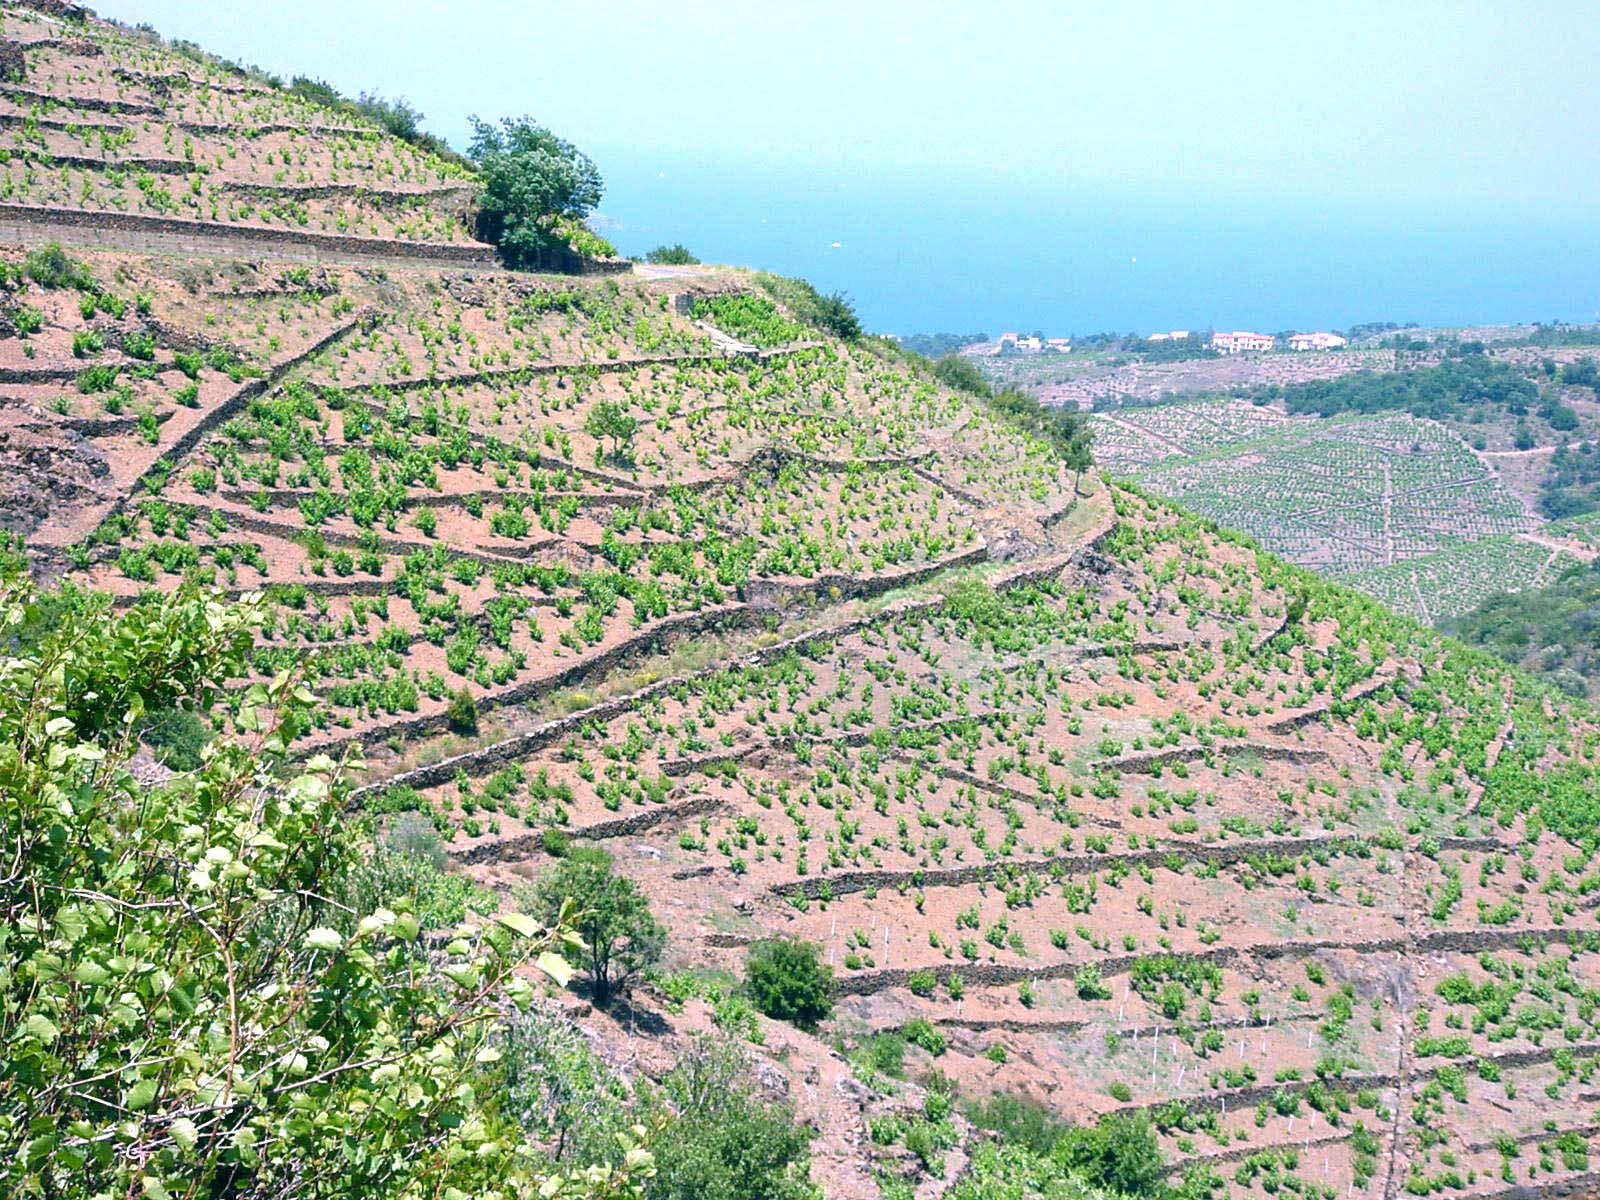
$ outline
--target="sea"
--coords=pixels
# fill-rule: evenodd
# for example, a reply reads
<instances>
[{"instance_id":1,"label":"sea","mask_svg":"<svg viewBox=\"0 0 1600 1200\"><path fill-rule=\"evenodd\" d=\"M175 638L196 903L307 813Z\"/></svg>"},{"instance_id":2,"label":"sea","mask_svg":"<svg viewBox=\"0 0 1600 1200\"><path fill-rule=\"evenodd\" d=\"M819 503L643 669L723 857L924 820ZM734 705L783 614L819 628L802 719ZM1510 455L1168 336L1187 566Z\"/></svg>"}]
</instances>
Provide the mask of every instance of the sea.
<instances>
[{"instance_id":1,"label":"sea","mask_svg":"<svg viewBox=\"0 0 1600 1200\"><path fill-rule=\"evenodd\" d=\"M999 180L893 176L834 168L817 172L625 161L610 158L599 225L624 253L642 254L658 244L683 243L706 262L748 265L807 278L823 290L847 292L870 331L884 333L1041 331L1051 336L1186 329L1312 330L1385 320L1435 326L1600 320L1600 210L1584 211L1585 198L1560 214L1489 202L1340 202L1311 196L1265 198L1168 189L1051 184L1026 188Z\"/></svg>"}]
</instances>

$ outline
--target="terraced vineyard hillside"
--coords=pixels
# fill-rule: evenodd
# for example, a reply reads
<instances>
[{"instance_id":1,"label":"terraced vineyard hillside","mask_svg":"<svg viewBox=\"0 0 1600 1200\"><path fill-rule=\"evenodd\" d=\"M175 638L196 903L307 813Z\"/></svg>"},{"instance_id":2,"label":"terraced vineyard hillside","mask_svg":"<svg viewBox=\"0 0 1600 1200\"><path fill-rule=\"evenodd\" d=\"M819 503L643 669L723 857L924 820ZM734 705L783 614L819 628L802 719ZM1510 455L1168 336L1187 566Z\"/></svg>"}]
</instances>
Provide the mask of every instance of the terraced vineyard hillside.
<instances>
[{"instance_id":1,"label":"terraced vineyard hillside","mask_svg":"<svg viewBox=\"0 0 1600 1200\"><path fill-rule=\"evenodd\" d=\"M1409 413L1348 414L1327 418L1287 415L1277 408L1234 399L1209 399L1095 414L1098 456L1108 469L1232 528L1246 532L1276 552L1350 584L1425 622L1458 616L1494 593L1542 586L1572 565L1593 560L1592 548L1537 513L1528 489L1538 481L1521 476L1540 452L1475 450L1459 430Z\"/></svg>"},{"instance_id":2,"label":"terraced vineyard hillside","mask_svg":"<svg viewBox=\"0 0 1600 1200\"><path fill-rule=\"evenodd\" d=\"M794 292L739 271L575 279L442 264L431 251L307 264L323 222L349 215L366 236L441 242L428 205L366 207L365 193L308 212L276 245L170 257L137 245L126 226L85 217L79 243L5 246L0 370L0 513L42 579L107 595L112 612L154 613L187 583L264 603L248 671L205 716L223 736L254 738L258 684L286 675L306 685L313 712L289 752L347 758L343 817L434 847L471 902L516 924L532 883L599 846L643 893L665 933L665 958L617 1003L546 984L537 1009L597 1065L583 1113L544 1149L570 1155L602 1105L644 1093L715 1033L750 1055L749 1086L791 1105L811 1137L811 1178L835 1198L869 1198L1111 1195L1095 1164L992 1133L1008 1097L1040 1130L1151 1127L1160 1162L1118 1190L1147 1197L1592 1194L1600 1022L1595 711L1136 489L1068 471L1048 437L868 337L842 341L809 321ZM1252 505L1227 474L1240 439L1277 470L1280 511L1325 510L1303 536L1346 570L1447 544L1442 507L1510 532L1520 518L1451 438L1407 417L1351 424L1334 457L1296 441L1300 424L1252 409L1206 410L1211 461L1185 483L1245 525ZM200 76L131 98L129 79L170 72L121 32L6 7L42 110L138 116L140 152L230 156L199 127L243 119L232 77ZM444 191L450 175L384 140L345 142L311 115L264 97L249 119L297 127L254 140L259 183ZM762 1016L742 982L749 953L776 937L809 943L832 972L832 1014L808 1028ZM88 210L120 166L41 170L31 201ZM203 774L145 717L138 788ZM1357 471L1385 478L1381 511L1346 511L1316 490ZM203 180L193 205L204 220L254 223L264 211ZM422 926L425 963L452 960L452 925ZM70 1043L72 1012L7 1037ZM528 1135L548 1135L568 1099L541 1095Z\"/></svg>"},{"instance_id":3,"label":"terraced vineyard hillside","mask_svg":"<svg viewBox=\"0 0 1600 1200\"><path fill-rule=\"evenodd\" d=\"M321 235L321 249L378 248L382 242L403 242L449 259L493 261L487 247L473 245L464 216L478 185L463 166L405 143L350 115L332 111L198 55L99 21L64 22L28 6L7 5L1 32L13 65L0 87L0 135L7 153L0 169L0 221L73 222L89 230L104 227L81 217L92 212L126 230L182 230L198 236L219 225L236 233Z\"/></svg>"},{"instance_id":4,"label":"terraced vineyard hillside","mask_svg":"<svg viewBox=\"0 0 1600 1200\"><path fill-rule=\"evenodd\" d=\"M659 1019L686 1030L725 1008L714 968L736 969L747 943L776 932L818 943L839 974L843 1049L756 1020L775 1052L789 1044L794 1095L822 1132L823 1176L864 1195L876 1174L928 1171L903 1155L920 1091L874 1075L867 1047L926 1021L939 1068L967 1094L1021 1091L1079 1122L1122 1107L1154 1111L1174 1167L1208 1165L1239 1194L1289 1173L1337 1192L1477 1172L1483 1192L1502 1169L1494 1134L1509 1119L1535 1144L1588 1128L1582 1086L1590 1044L1588 858L1567 842L1592 791L1590 718L1545 706L1517 680L1136 495L1087 481L1080 495L1042 446L905 366L781 321L789 345L728 357L658 284L540 278L217 263L194 294L171 277L195 268L105 252L81 254L104 299L19 281L13 300L41 312L40 330L8 341L18 427L68 446L86 481L29 521L40 565L128 604L186 578L271 596L275 615L254 659L260 676L303 669L323 704L304 750L365 744L375 768L354 799L376 813L425 812L472 875L507 895L573 840L612 846L667 922L671 960L704 982ZM1572 981L1559 1037L1505 1018L1475 1029L1435 989L1464 970L1475 988ZM474 741L449 732L445 708L464 687L487 722ZM591 417L608 404L639 422L620 459ZM174 348L222 328L233 350ZM73 340L98 334L108 348L74 359ZM1488 1094L1513 1114L1478 1125ZM740 288L740 276L715 276L697 289Z\"/></svg>"}]
</instances>

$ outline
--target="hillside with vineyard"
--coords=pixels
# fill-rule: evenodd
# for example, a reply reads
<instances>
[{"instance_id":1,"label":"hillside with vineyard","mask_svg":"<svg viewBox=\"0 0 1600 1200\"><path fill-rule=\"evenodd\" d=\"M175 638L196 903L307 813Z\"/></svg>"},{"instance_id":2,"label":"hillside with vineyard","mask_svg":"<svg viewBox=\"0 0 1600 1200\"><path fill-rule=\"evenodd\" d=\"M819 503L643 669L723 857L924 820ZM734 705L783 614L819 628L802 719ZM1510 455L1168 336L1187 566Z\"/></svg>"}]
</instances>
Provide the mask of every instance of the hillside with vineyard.
<instances>
[{"instance_id":1,"label":"hillside with vineyard","mask_svg":"<svg viewBox=\"0 0 1600 1200\"><path fill-rule=\"evenodd\" d=\"M1453 430L1409 413L1327 418L1339 437L1306 440L1307 418L1231 401L1122 414L1098 428L1107 459L1138 464L1141 487L1083 467L1079 426L1044 409L948 386L926 361L840 323L842 303L799 282L730 267L556 275L506 270L472 231L473 168L242 71L55 3L4 4L5 201L71 214L0 221L0 782L9 851L0 999L0 1190L19 1195L495 1195L999 1200L1003 1197L1518 1196L1592 1194L1600 1062L1600 927L1596 927L1599 719L1589 705L1259 547L1248 534L1337 574L1380 573L1457 547L1446 525L1510 544L1529 526ZM1375 511L1344 507L1336 490L1358 476L1388 497ZM126 223L128 215L205 224L204 232Z\"/></svg>"},{"instance_id":2,"label":"hillside with vineyard","mask_svg":"<svg viewBox=\"0 0 1600 1200\"><path fill-rule=\"evenodd\" d=\"M1582 532L1594 517L1595 436L1600 415L1595 393L1593 330L1575 345L1540 345L1529 337L1507 344L1414 351L1381 370L1327 361L1332 379L1241 385L1227 394L1158 397L1155 403L1107 404L1093 416L1101 465L1228 527L1247 532L1273 551L1368 593L1407 615L1441 626L1506 593L1534 592L1595 561L1593 546ZM1305 357L1272 353L1236 370L1269 380L1277 359Z\"/></svg>"}]
</instances>

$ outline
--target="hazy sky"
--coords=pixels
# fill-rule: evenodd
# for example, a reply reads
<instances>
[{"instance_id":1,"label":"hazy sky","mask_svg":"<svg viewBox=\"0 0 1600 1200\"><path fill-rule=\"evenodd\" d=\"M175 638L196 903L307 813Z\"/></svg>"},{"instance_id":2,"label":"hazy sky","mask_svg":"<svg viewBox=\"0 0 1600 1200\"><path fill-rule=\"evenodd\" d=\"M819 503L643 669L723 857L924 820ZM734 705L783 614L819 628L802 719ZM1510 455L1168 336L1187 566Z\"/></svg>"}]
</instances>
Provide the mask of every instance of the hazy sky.
<instances>
[{"instance_id":1,"label":"hazy sky","mask_svg":"<svg viewBox=\"0 0 1600 1200\"><path fill-rule=\"evenodd\" d=\"M505 0L91 0L101 11L279 73L321 76L344 91L403 96L426 113L428 129L464 146L470 115L530 114L591 153L609 184L597 223L629 254L680 239L708 258L778 269L851 292L877 329L1044 327L1051 331L1251 323L1278 330L1380 318L1446 322L1595 317L1600 291L1600 0L1307 3L1038 4L910 2L544 4Z\"/></svg>"},{"instance_id":2,"label":"hazy sky","mask_svg":"<svg viewBox=\"0 0 1600 1200\"><path fill-rule=\"evenodd\" d=\"M1403 200L1596 208L1600 169L1600 10L1592 0L1562 2L1194 3L1047 4L900 2L545 4L498 0L409 3L385 0L100 0L98 10L278 71L317 74L351 93L366 88L408 97L428 115L429 128L459 142L469 114L530 113L586 148L602 164L707 163L996 177L996 182L1199 189L1218 196L1307 196L1378 203Z\"/></svg>"}]
</instances>

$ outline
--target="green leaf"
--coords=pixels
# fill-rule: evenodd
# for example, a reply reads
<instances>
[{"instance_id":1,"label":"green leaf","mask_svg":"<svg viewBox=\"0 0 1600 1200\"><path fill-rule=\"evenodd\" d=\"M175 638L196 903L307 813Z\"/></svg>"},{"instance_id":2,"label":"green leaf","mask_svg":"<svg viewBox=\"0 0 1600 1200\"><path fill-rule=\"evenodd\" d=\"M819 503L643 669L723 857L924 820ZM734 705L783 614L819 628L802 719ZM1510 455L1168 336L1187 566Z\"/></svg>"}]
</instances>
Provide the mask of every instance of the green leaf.
<instances>
[{"instance_id":1,"label":"green leaf","mask_svg":"<svg viewBox=\"0 0 1600 1200\"><path fill-rule=\"evenodd\" d=\"M128 1091L124 1098L124 1106L135 1111L140 1111L148 1107L155 1101L159 1088L156 1080L145 1079L138 1082Z\"/></svg>"},{"instance_id":2,"label":"green leaf","mask_svg":"<svg viewBox=\"0 0 1600 1200\"><path fill-rule=\"evenodd\" d=\"M539 936L543 931L542 925L527 914L519 913L505 913L499 915L497 919L502 924L523 937L532 938Z\"/></svg>"},{"instance_id":3,"label":"green leaf","mask_svg":"<svg viewBox=\"0 0 1600 1200\"><path fill-rule=\"evenodd\" d=\"M547 950L538 956L536 964L539 969L562 987L566 987L574 972L573 967L561 956Z\"/></svg>"},{"instance_id":4,"label":"green leaf","mask_svg":"<svg viewBox=\"0 0 1600 1200\"><path fill-rule=\"evenodd\" d=\"M196 1143L198 1135L198 1129L193 1121L185 1117L180 1117L173 1121L170 1128L170 1132L176 1144L186 1152L192 1149Z\"/></svg>"},{"instance_id":5,"label":"green leaf","mask_svg":"<svg viewBox=\"0 0 1600 1200\"><path fill-rule=\"evenodd\" d=\"M59 1036L59 1029L49 1018L41 1014L32 1014L27 1019L25 1026L26 1035L46 1044L53 1043Z\"/></svg>"},{"instance_id":6,"label":"green leaf","mask_svg":"<svg viewBox=\"0 0 1600 1200\"><path fill-rule=\"evenodd\" d=\"M328 952L335 952L340 949L343 944L343 938L336 930L326 927L318 927L307 932L304 939L304 945L310 949Z\"/></svg>"},{"instance_id":7,"label":"green leaf","mask_svg":"<svg viewBox=\"0 0 1600 1200\"><path fill-rule=\"evenodd\" d=\"M79 983L92 986L104 982L111 974L101 964L92 961L81 963L73 969L72 976Z\"/></svg>"}]
</instances>

